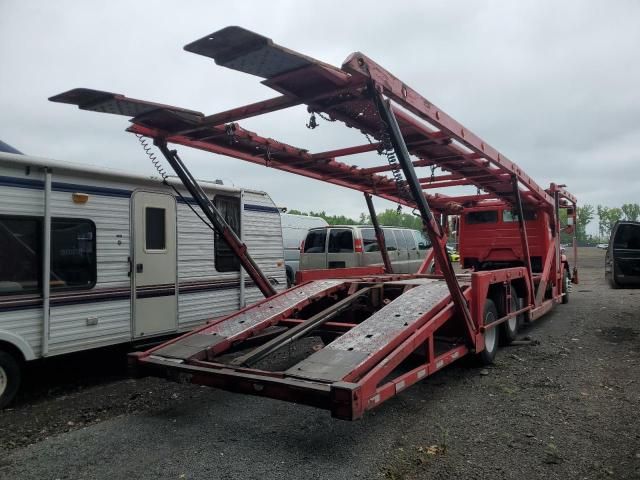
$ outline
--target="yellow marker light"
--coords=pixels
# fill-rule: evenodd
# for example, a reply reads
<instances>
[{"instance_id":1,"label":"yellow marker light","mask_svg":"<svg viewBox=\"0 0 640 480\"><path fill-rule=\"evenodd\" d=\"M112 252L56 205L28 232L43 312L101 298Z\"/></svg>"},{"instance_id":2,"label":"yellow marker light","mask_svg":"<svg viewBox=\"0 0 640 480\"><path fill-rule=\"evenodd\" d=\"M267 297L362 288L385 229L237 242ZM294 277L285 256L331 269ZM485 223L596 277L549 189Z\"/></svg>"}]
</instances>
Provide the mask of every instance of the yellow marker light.
<instances>
[{"instance_id":1,"label":"yellow marker light","mask_svg":"<svg viewBox=\"0 0 640 480\"><path fill-rule=\"evenodd\" d=\"M83 204L87 202L89 198L89 195L84 193L73 193L72 195L72 199L74 203Z\"/></svg>"}]
</instances>

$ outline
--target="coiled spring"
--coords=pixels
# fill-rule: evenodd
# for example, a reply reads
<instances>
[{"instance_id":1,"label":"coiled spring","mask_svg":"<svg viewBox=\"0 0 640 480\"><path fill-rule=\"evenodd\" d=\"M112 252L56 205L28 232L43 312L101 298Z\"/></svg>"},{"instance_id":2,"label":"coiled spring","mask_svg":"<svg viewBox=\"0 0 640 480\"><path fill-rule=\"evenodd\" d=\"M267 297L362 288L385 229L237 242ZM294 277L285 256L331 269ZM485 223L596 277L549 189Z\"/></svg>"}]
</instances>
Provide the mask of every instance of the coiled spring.
<instances>
[{"instance_id":1,"label":"coiled spring","mask_svg":"<svg viewBox=\"0 0 640 480\"><path fill-rule=\"evenodd\" d=\"M150 143L146 140L144 136L140 134L136 134L136 136L146 154L150 159L154 167L157 171L164 182L165 182L169 176L162 165L159 159L153 151Z\"/></svg>"},{"instance_id":2,"label":"coiled spring","mask_svg":"<svg viewBox=\"0 0 640 480\"><path fill-rule=\"evenodd\" d=\"M390 134L386 125L383 125L380 132L382 151L387 158L387 160L391 168L392 175L396 185L396 187L399 197L407 199L411 197L408 190L408 186L404 178L392 143Z\"/></svg>"}]
</instances>

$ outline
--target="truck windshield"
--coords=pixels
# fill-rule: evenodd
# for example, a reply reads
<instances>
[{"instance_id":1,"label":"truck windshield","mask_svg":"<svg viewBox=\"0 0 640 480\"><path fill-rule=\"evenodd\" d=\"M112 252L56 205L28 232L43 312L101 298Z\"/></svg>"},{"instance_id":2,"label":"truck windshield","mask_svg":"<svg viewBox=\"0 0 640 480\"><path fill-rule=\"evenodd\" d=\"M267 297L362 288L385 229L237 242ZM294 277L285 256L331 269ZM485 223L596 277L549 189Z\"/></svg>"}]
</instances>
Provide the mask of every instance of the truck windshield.
<instances>
[{"instance_id":1,"label":"truck windshield","mask_svg":"<svg viewBox=\"0 0 640 480\"><path fill-rule=\"evenodd\" d=\"M467 225L468 224L496 223L497 223L498 219L498 210L491 210L487 211L480 211L470 212L465 215Z\"/></svg>"}]
</instances>

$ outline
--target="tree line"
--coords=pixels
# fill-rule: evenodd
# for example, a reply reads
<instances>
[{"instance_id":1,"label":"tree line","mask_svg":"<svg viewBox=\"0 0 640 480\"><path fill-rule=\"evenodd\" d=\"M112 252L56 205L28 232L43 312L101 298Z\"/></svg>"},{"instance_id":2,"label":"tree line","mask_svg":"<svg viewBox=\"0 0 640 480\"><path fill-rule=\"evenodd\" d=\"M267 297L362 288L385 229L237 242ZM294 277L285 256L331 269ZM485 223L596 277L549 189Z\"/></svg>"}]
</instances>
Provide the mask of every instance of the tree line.
<instances>
[{"instance_id":1,"label":"tree line","mask_svg":"<svg viewBox=\"0 0 640 480\"><path fill-rule=\"evenodd\" d=\"M589 204L577 208L577 214L576 237L579 243L583 243L604 242L608 241L612 229L616 222L621 220L636 221L640 220L640 204L636 203L626 203L619 207L610 207L602 205L598 205L594 206ZM587 227L593 220L597 221L598 235L591 235L587 233Z\"/></svg>"},{"instance_id":2,"label":"tree line","mask_svg":"<svg viewBox=\"0 0 640 480\"><path fill-rule=\"evenodd\" d=\"M422 223L420 218L412 214L397 211L396 209L387 209L377 214L378 220L381 225L390 226L397 226L415 229L422 230ZM341 215L328 215L325 211L315 212L311 211L307 213L297 210L290 210L286 213L301 215L319 217L324 219L329 225L366 225L371 224L370 215L363 213L356 219Z\"/></svg>"},{"instance_id":3,"label":"tree line","mask_svg":"<svg viewBox=\"0 0 640 480\"><path fill-rule=\"evenodd\" d=\"M615 222L622 220L640 221L640 203L626 203L619 207L611 207L600 205L595 206L588 204L577 207L576 238L580 244L607 242ZM387 209L377 215L381 225L398 226L421 230L422 226L421 219L413 214L401 212L395 209ZM346 225L371 224L370 215L363 213L356 219L341 215L329 215L325 211L315 212L311 211L307 213L297 210L290 210L289 213L294 214L319 217L325 219L329 225ZM598 236L587 234L587 226L596 220L598 228ZM566 225L566 211L563 208L561 218L562 225ZM570 237L563 234L563 241L569 242Z\"/></svg>"}]
</instances>

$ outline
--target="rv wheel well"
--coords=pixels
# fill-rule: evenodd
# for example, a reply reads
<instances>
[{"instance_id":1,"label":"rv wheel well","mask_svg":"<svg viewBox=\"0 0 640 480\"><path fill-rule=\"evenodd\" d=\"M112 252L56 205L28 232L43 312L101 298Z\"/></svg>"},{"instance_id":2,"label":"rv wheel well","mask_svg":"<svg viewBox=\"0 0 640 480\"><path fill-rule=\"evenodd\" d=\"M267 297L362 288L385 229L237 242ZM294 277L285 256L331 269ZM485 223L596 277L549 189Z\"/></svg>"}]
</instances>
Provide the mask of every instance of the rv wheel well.
<instances>
[{"instance_id":1,"label":"rv wheel well","mask_svg":"<svg viewBox=\"0 0 640 480\"><path fill-rule=\"evenodd\" d=\"M19 348L9 342L0 340L0 351L4 351L13 356L19 363L25 363L25 358L23 354Z\"/></svg>"}]
</instances>

